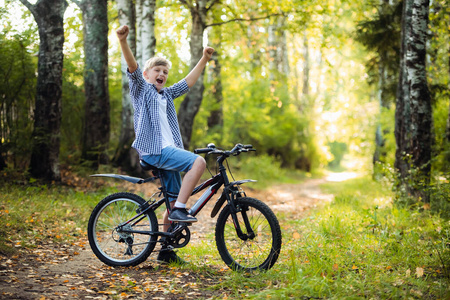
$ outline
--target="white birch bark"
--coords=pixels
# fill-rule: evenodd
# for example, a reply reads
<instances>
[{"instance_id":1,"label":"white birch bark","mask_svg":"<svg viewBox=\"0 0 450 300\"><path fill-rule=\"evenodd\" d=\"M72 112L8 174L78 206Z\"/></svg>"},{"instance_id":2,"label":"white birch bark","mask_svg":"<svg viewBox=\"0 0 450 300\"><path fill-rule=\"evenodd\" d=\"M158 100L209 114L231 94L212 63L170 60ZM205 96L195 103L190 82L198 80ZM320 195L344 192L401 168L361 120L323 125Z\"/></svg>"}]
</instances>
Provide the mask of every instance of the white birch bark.
<instances>
[{"instance_id":1,"label":"white birch bark","mask_svg":"<svg viewBox=\"0 0 450 300\"><path fill-rule=\"evenodd\" d=\"M136 0L135 2L136 18L136 56L135 54L136 60L141 67L142 68L143 68L142 59L142 42L141 33L142 29L143 13L143 4L144 0Z\"/></svg>"},{"instance_id":2,"label":"white birch bark","mask_svg":"<svg viewBox=\"0 0 450 300\"><path fill-rule=\"evenodd\" d=\"M156 0L142 0L142 8L141 23L139 28L140 30L141 55L142 67L144 66L145 62L149 59L154 56L155 52L156 43L155 32L155 18Z\"/></svg>"},{"instance_id":3,"label":"white birch bark","mask_svg":"<svg viewBox=\"0 0 450 300\"><path fill-rule=\"evenodd\" d=\"M113 161L115 165L119 166L128 173L137 175L139 158L137 152L131 150L131 145L134 139L133 113L134 111L129 93L129 83L126 72L127 70L127 64L122 54L121 61L122 85L122 98L121 129L118 146L115 153ZM136 14L134 2L131 0L117 0L117 6L119 22L120 25L128 25L130 29L127 39L127 41L134 55L136 56Z\"/></svg>"}]
</instances>

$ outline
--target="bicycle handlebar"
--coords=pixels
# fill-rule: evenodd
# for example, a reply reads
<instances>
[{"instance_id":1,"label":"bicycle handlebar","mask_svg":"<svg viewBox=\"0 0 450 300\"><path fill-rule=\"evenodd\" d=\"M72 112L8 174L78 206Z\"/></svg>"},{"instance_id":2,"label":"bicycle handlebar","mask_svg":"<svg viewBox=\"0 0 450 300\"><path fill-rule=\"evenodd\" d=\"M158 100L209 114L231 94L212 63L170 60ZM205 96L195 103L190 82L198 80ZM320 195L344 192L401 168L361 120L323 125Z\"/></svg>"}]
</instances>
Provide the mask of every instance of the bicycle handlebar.
<instances>
[{"instance_id":1,"label":"bicycle handlebar","mask_svg":"<svg viewBox=\"0 0 450 300\"><path fill-rule=\"evenodd\" d=\"M195 149L194 152L196 154L208 153L212 151L214 151L214 149L206 148L198 148L200 149Z\"/></svg>"},{"instance_id":2,"label":"bicycle handlebar","mask_svg":"<svg viewBox=\"0 0 450 300\"><path fill-rule=\"evenodd\" d=\"M209 154L224 154L228 156L231 155L238 155L242 152L256 151L251 144L245 145L243 145L239 143L234 146L232 150L227 151L216 149L215 145L211 143L210 145L209 143L207 148L203 148L195 149L194 152L196 154L200 154L204 153Z\"/></svg>"}]
</instances>

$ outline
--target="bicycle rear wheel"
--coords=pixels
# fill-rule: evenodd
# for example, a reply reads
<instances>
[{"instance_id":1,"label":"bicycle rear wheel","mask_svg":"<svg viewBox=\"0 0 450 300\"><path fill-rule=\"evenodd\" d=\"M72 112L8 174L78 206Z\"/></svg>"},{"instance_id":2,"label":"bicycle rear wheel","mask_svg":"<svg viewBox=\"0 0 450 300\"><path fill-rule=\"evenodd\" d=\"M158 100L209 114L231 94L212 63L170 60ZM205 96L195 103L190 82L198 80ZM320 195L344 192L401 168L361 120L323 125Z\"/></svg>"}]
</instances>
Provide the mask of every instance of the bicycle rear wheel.
<instances>
[{"instance_id":1,"label":"bicycle rear wheel","mask_svg":"<svg viewBox=\"0 0 450 300\"><path fill-rule=\"evenodd\" d=\"M248 238L242 238L238 237L229 205L224 208L217 219L215 235L216 243L219 253L224 261L231 269L249 271L258 270L266 270L271 268L277 260L281 249L282 239L281 230L276 216L268 206L259 200L253 198L243 197L236 200L236 205L239 211L236 215L239 224L242 231ZM248 218L248 222L244 221ZM255 233L252 236L251 232Z\"/></svg>"},{"instance_id":2,"label":"bicycle rear wheel","mask_svg":"<svg viewBox=\"0 0 450 300\"><path fill-rule=\"evenodd\" d=\"M146 260L155 247L157 239L157 235L147 235L122 231L117 227L138 214L136 210L146 201L135 194L127 193L117 193L104 198L94 209L90 217L88 225L88 237L90 245L95 255L104 263L111 266L134 266ZM149 210L142 218L139 222L133 221L123 227L125 230L148 231L158 231L158 225L156 216L154 211Z\"/></svg>"}]
</instances>

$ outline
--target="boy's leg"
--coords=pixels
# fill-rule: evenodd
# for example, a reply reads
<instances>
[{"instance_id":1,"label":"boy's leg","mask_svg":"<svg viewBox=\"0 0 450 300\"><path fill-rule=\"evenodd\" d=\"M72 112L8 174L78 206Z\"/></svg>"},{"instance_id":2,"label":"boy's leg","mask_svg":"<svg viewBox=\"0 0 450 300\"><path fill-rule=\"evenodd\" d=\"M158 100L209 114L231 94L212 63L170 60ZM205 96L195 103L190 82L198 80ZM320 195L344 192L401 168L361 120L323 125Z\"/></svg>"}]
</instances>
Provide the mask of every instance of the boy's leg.
<instances>
[{"instance_id":1,"label":"boy's leg","mask_svg":"<svg viewBox=\"0 0 450 300\"><path fill-rule=\"evenodd\" d=\"M167 147L162 150L161 155L144 156L142 159L158 168L163 169L167 171L186 172L186 174L181 184L177 201L174 206L178 208L167 219L171 221L194 222L198 220L190 215L186 212L185 206L195 186L203 173L206 166L205 160L200 156L186 150L174 147ZM175 189L167 189L171 192L176 192Z\"/></svg>"},{"instance_id":2,"label":"boy's leg","mask_svg":"<svg viewBox=\"0 0 450 300\"><path fill-rule=\"evenodd\" d=\"M195 160L190 170L184 176L178 196L177 200L174 205L172 213L169 215L168 220L171 221L191 222L195 222L198 220L189 214L186 209L186 204L195 186L200 179L206 166L206 162L202 157L198 156Z\"/></svg>"},{"instance_id":3,"label":"boy's leg","mask_svg":"<svg viewBox=\"0 0 450 300\"><path fill-rule=\"evenodd\" d=\"M199 156L194 162L191 169L186 173L183 179L179 193L177 203L174 204L176 208L178 203L182 204L186 204L193 190L200 179L205 169L206 165L204 158Z\"/></svg>"},{"instance_id":4,"label":"boy's leg","mask_svg":"<svg viewBox=\"0 0 450 300\"><path fill-rule=\"evenodd\" d=\"M181 185L181 176L179 172L175 171L171 171L164 170L162 173L165 188L169 195L169 199L171 206L172 209L174 205L179 193ZM163 231L168 231L170 224L170 223L168 218L169 214L167 210L164 212L163 219Z\"/></svg>"}]
</instances>

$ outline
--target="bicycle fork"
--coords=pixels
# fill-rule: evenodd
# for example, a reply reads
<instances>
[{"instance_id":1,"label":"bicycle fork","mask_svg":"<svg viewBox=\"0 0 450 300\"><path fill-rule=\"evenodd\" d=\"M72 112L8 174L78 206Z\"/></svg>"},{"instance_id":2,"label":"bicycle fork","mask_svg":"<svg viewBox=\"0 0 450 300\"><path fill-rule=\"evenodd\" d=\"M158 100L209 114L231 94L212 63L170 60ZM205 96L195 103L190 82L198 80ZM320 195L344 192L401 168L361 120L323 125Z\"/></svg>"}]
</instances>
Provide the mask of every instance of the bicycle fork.
<instances>
[{"instance_id":1,"label":"bicycle fork","mask_svg":"<svg viewBox=\"0 0 450 300\"><path fill-rule=\"evenodd\" d=\"M232 219L236 232L238 236L241 240L245 241L249 239L254 239L256 236L250 223L249 220L247 212L249 211L248 207L243 207L234 205L234 201L230 200L229 203L231 211L231 215ZM242 232L240 221L239 223L238 215L239 211L241 213L243 221L244 221L245 227L247 233L246 234ZM235 198L237 193L234 191L232 196L230 195L231 198Z\"/></svg>"}]
</instances>

